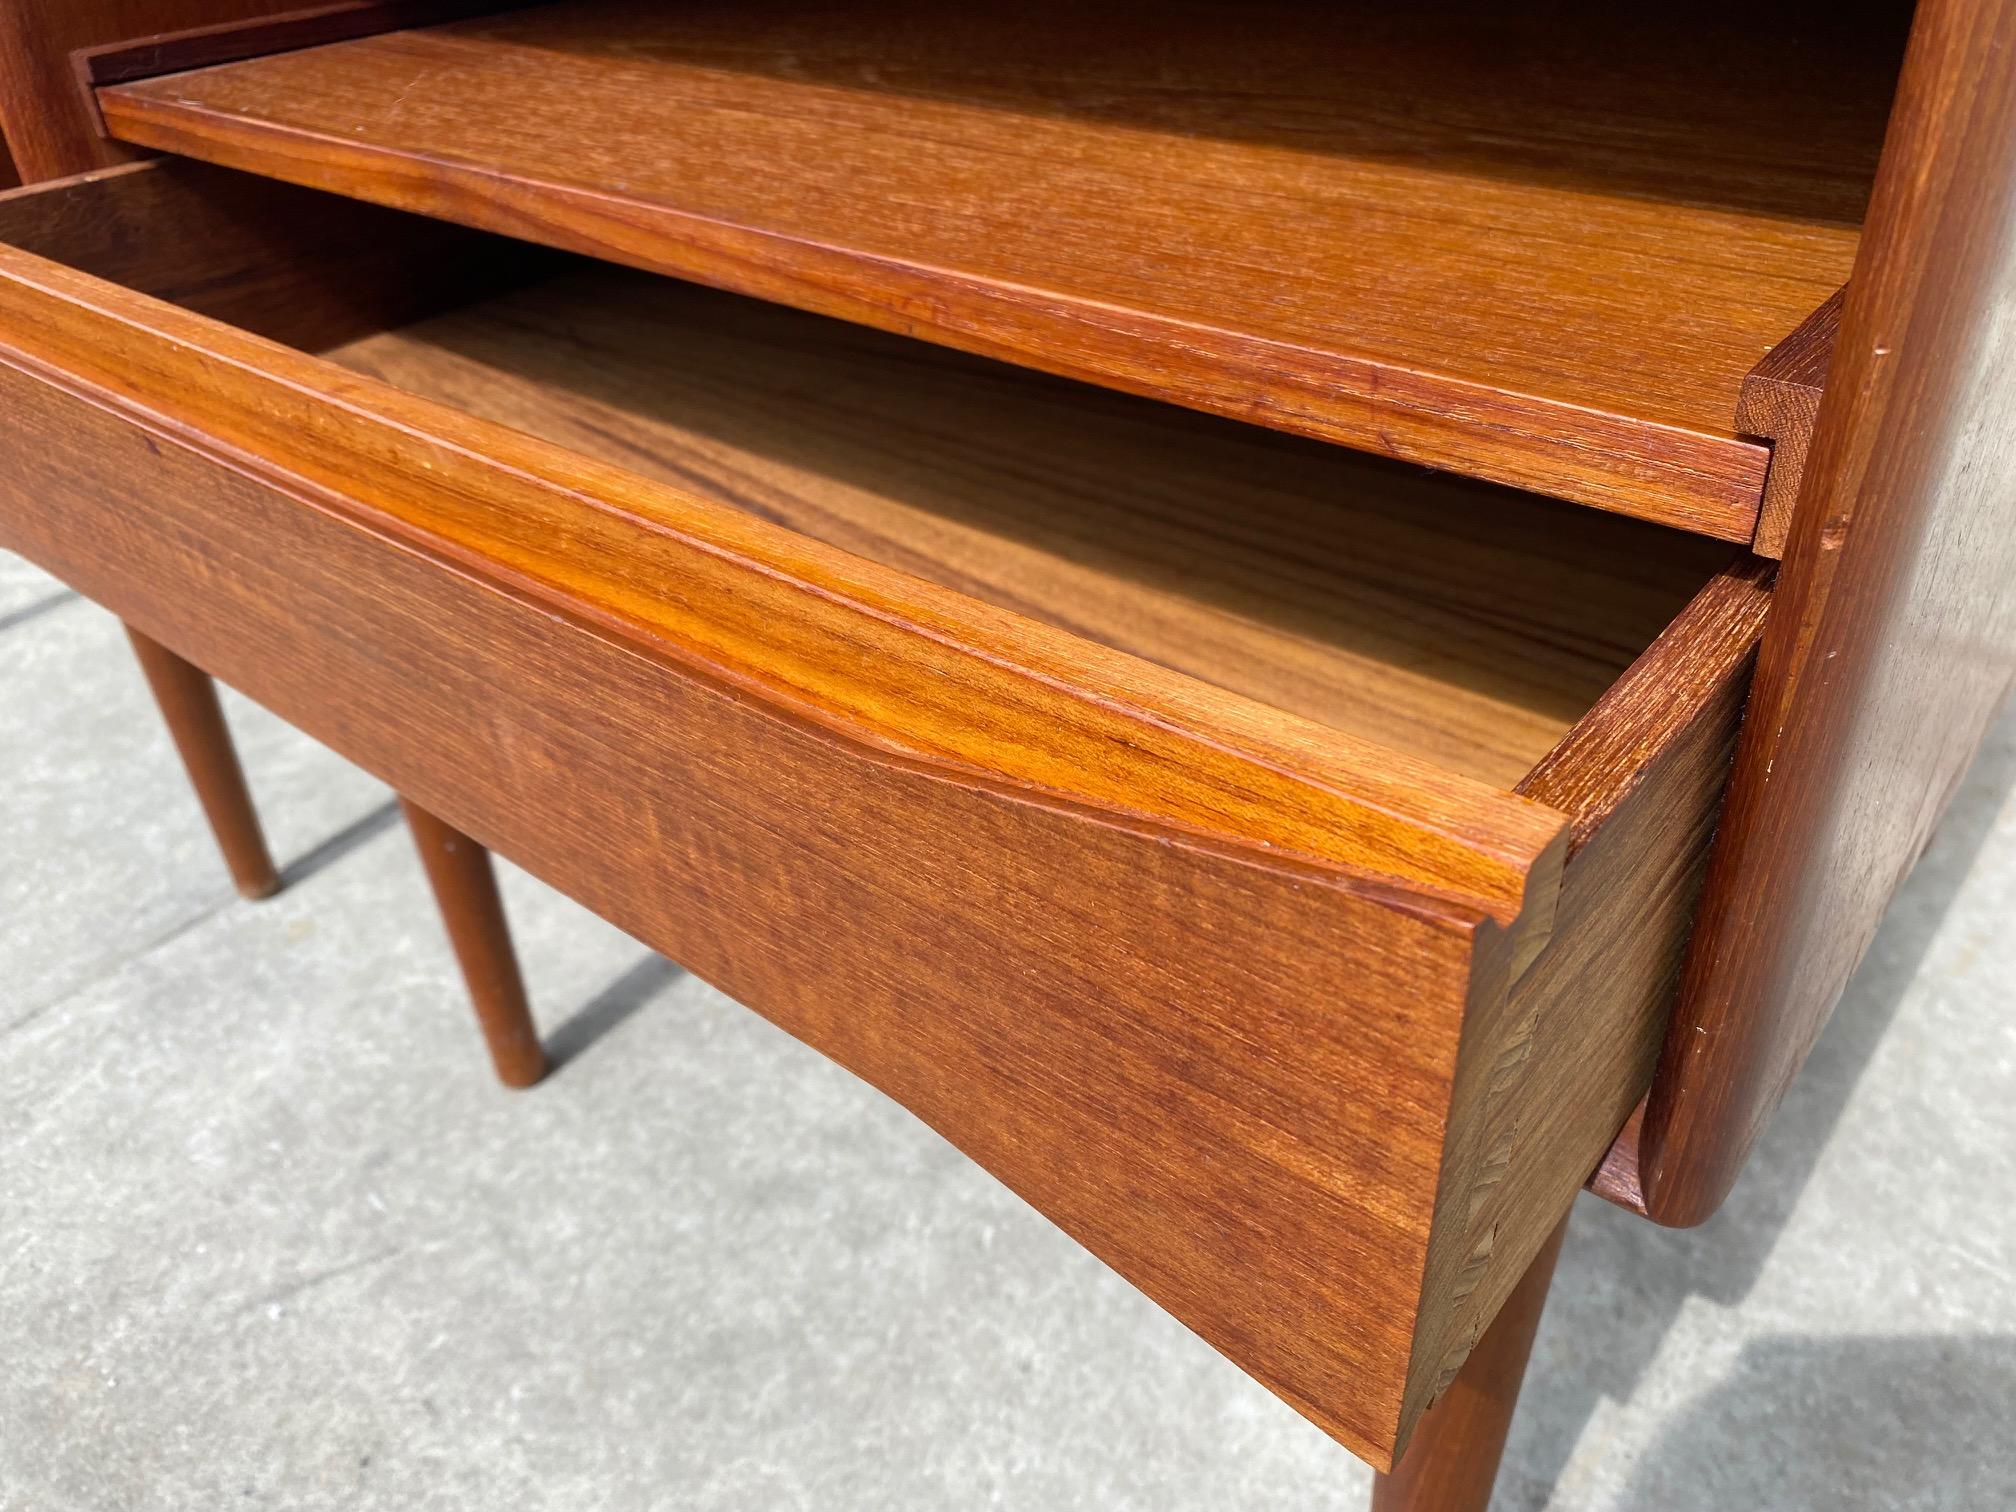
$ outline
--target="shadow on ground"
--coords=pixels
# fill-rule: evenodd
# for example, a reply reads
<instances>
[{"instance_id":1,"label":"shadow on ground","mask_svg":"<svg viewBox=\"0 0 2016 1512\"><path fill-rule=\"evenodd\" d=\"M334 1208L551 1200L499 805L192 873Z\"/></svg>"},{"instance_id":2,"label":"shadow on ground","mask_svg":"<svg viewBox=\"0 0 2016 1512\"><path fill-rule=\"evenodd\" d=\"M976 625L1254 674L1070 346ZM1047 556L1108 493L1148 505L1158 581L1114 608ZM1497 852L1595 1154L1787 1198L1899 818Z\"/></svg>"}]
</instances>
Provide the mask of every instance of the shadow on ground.
<instances>
[{"instance_id":1,"label":"shadow on ground","mask_svg":"<svg viewBox=\"0 0 2016 1512\"><path fill-rule=\"evenodd\" d=\"M1950 1509L1954 1512L2016 1507L2016 1456L2008 1452L2011 1410L2016 1401L2016 1336L1964 1338L1907 1335L1894 1337L1765 1337L1746 1344L1732 1372L1689 1404L1635 1473L1623 1505L1672 1512L1730 1512L1734 1509Z\"/></svg>"},{"instance_id":2,"label":"shadow on ground","mask_svg":"<svg viewBox=\"0 0 2016 1512\"><path fill-rule=\"evenodd\" d=\"M650 953L618 976L545 1038L551 1071L556 1073L643 1008L664 989L683 974L682 968L663 956Z\"/></svg>"},{"instance_id":3,"label":"shadow on ground","mask_svg":"<svg viewBox=\"0 0 2016 1512\"><path fill-rule=\"evenodd\" d=\"M1494 1508L1499 1512L1530 1512L1545 1505L1600 1402L1630 1400L1683 1308L1693 1298L1735 1308L1750 1294L1865 1071L1869 1066L2016 784L2016 707L2003 712L1916 870L1899 892L1875 942L1722 1212L1696 1230L1670 1230L1628 1217L1589 1195L1582 1198L1549 1299L1557 1352L1573 1359L1568 1370L1537 1363L1522 1398ZM1715 1387L1660 1444L1622 1505L1677 1512L1697 1506L1723 1512L1857 1506L1838 1490L1856 1486L1841 1460L1844 1444L1885 1465L1870 1486L1891 1475L1914 1479L1950 1465L1967 1476L1998 1473L1983 1458L1999 1459L2003 1495L1922 1503L1963 1508L2016 1506L2008 1442L2011 1402L2016 1402L2009 1339L1776 1339L1749 1346L1735 1375ZM1780 1485L1733 1484L1728 1433L1777 1435ZM1943 1412L1900 1400L1916 1390L1925 1401L1951 1400ZM1952 1383L1928 1383L1944 1357L1956 1373ZM1761 1460L1745 1456L1740 1473L1764 1478ZM1856 1401L1890 1402L1885 1412L1865 1412ZM1903 1505L1878 1494L1871 1507Z\"/></svg>"},{"instance_id":4,"label":"shadow on ground","mask_svg":"<svg viewBox=\"0 0 2016 1512\"><path fill-rule=\"evenodd\" d=\"M397 824L400 816L397 800L388 799L321 841L279 869L282 887L296 886L329 867Z\"/></svg>"}]
</instances>

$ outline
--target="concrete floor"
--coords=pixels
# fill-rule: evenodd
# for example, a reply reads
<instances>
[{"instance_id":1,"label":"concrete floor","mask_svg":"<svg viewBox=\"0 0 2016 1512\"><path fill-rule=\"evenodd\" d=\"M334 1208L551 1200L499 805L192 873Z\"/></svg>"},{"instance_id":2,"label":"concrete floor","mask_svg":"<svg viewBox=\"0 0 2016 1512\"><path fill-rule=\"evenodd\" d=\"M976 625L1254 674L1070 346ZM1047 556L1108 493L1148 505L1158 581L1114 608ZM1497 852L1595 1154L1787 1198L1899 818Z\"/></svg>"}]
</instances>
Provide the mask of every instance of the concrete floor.
<instances>
[{"instance_id":1,"label":"concrete floor","mask_svg":"<svg viewBox=\"0 0 2016 1512\"><path fill-rule=\"evenodd\" d=\"M713 991L519 874L506 879L532 989L564 1065L536 1092L510 1095L490 1081L410 850L381 787L241 700L230 707L290 888L258 906L234 898L113 621L22 563L0 556L0 1416L0 1508L760 1509L1358 1509L1370 1475L894 1106ZM2016 718L2004 721L1729 1208L1701 1231L1664 1233L1585 1198L1572 1229L1496 1504L1512 1509L1997 1509L2016 1506L2016 1013Z\"/></svg>"}]
</instances>

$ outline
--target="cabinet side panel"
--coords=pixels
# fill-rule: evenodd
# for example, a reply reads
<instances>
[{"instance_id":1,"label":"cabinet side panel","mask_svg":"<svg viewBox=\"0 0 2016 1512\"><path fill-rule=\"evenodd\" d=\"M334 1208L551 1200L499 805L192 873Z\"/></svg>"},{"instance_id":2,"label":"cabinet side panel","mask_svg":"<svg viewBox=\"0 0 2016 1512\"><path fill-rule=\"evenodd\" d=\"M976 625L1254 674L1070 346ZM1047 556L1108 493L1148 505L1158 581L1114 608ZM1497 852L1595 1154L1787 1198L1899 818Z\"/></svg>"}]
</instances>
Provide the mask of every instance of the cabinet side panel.
<instances>
[{"instance_id":1,"label":"cabinet side panel","mask_svg":"<svg viewBox=\"0 0 2016 1512\"><path fill-rule=\"evenodd\" d=\"M2016 85L2016 0L1924 0L1918 15L1772 613L1697 931L1642 1132L1640 1172L1649 1214L1668 1224L1698 1223L1716 1210L1873 937L1890 898L1919 855L2016 671Z\"/></svg>"}]
</instances>

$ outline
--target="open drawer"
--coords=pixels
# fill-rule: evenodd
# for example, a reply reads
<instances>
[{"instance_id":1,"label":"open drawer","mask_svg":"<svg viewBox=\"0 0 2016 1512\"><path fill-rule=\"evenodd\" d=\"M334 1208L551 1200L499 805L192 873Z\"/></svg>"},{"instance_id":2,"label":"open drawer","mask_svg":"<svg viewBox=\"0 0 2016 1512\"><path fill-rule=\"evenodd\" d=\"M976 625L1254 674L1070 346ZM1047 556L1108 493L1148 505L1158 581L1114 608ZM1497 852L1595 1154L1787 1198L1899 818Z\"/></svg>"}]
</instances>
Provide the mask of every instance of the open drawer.
<instances>
[{"instance_id":1,"label":"open drawer","mask_svg":"<svg viewBox=\"0 0 2016 1512\"><path fill-rule=\"evenodd\" d=\"M1375 1464L1388 1464L1573 1198L1649 1081L1766 602L1762 569L1717 544L1021 371L848 326L194 165L150 164L0 197L0 540L890 1093L1260 1380Z\"/></svg>"}]
</instances>

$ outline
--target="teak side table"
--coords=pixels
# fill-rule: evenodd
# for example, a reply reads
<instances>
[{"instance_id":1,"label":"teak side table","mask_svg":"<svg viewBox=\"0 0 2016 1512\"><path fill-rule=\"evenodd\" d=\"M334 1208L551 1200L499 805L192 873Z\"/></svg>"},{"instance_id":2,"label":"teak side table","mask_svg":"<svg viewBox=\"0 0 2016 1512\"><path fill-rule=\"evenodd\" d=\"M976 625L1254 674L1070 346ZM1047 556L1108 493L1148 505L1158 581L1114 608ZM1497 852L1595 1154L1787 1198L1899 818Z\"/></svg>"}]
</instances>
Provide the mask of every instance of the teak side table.
<instances>
[{"instance_id":1,"label":"teak side table","mask_svg":"<svg viewBox=\"0 0 2016 1512\"><path fill-rule=\"evenodd\" d=\"M480 845L509 856L897 1098L1267 1387L1375 1466L1382 1509L1484 1507L1571 1202L1582 1187L1668 1225L1711 1215L1819 1031L2009 687L2016 645L2016 0L1926 0L1849 14L1784 0L1620 16L1604 6L1031 5L970 14L920 1L498 4L363 0L285 12L268 0L0 0L0 127L23 187L0 194L0 539L120 615L162 659L237 686L401 792L505 1068L538 1069Z\"/></svg>"}]
</instances>

